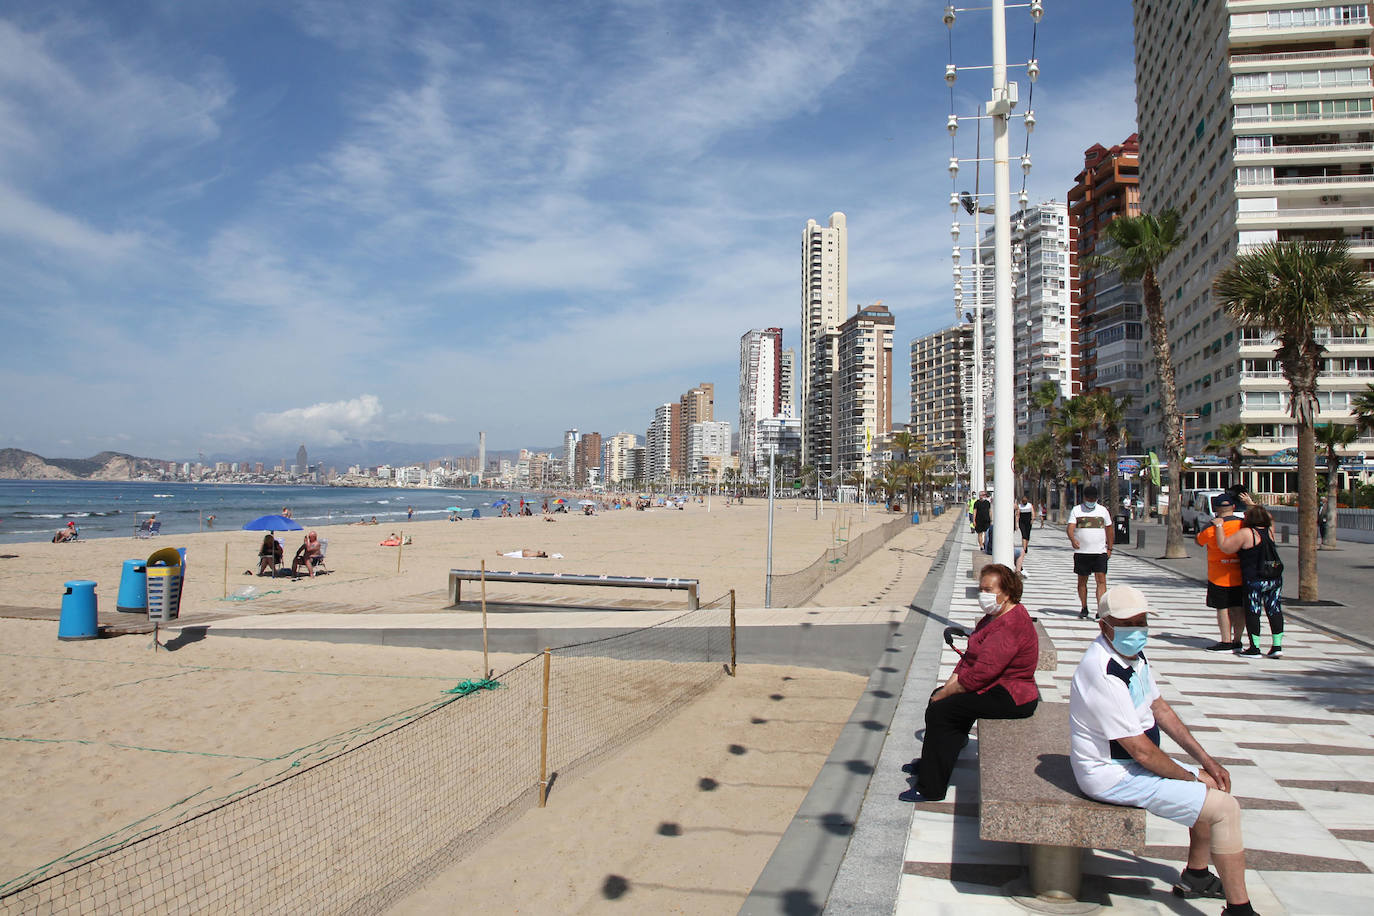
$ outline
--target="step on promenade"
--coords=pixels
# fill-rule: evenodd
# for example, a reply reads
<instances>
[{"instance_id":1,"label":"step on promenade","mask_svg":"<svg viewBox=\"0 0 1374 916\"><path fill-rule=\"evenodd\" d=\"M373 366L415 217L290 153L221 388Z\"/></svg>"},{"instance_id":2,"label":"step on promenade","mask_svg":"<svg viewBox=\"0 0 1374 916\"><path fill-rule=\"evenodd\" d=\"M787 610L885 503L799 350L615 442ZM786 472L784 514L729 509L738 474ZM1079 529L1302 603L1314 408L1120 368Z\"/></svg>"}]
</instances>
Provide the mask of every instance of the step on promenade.
<instances>
[{"instance_id":1,"label":"step on promenade","mask_svg":"<svg viewBox=\"0 0 1374 916\"><path fill-rule=\"evenodd\" d=\"M1217 639L1215 612L1204 606L1204 588L1176 573L1119 550L1111 561L1108 584L1131 584L1143 590L1159 613L1152 618L1148 655L1161 690L1205 748L1229 769L1242 808L1251 901L1261 914L1364 914L1374 898L1374 675L1374 652L1288 617L1283 659L1245 658L1203 650ZM1027 912L1003 893L1023 872L1020 846L979 840L977 732L963 753L946 801L906 807L894 797L907 783L896 767L920 753L915 737L929 691L949 676L958 657L939 640L947 622L971 628L980 615L969 570L973 534L963 531L953 536L952 556L940 579L880 762L825 908L826 913L981 914ZM1187 850L1187 829L1151 814L1142 855L1093 849L1085 854L1083 899L1126 914L1219 913L1221 900L1182 900L1169 893ZM1034 530L1026 564L1025 606L1042 621L1058 651L1058 668L1037 674L1044 701L1067 701L1074 667L1097 632L1095 620L1080 620L1071 551L1061 528ZM1165 750L1187 759L1166 736ZM1269 646L1267 621L1261 648Z\"/></svg>"}]
</instances>

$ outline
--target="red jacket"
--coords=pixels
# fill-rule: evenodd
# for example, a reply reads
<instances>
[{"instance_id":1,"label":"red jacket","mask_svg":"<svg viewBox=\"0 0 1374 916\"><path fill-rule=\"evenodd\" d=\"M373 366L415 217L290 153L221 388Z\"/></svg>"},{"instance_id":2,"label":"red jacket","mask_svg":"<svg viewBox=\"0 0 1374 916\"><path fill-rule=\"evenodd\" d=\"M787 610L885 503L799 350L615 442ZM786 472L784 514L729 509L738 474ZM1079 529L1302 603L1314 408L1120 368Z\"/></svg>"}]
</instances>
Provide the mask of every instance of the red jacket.
<instances>
[{"instance_id":1,"label":"red jacket","mask_svg":"<svg viewBox=\"0 0 1374 916\"><path fill-rule=\"evenodd\" d=\"M1027 610L1023 605L1018 604L1000 616L984 615L970 636L965 654L956 666L954 672L962 686L970 692L983 693L995 686L1002 686L1018 706L1040 697L1034 678L1039 655L1038 637Z\"/></svg>"}]
</instances>

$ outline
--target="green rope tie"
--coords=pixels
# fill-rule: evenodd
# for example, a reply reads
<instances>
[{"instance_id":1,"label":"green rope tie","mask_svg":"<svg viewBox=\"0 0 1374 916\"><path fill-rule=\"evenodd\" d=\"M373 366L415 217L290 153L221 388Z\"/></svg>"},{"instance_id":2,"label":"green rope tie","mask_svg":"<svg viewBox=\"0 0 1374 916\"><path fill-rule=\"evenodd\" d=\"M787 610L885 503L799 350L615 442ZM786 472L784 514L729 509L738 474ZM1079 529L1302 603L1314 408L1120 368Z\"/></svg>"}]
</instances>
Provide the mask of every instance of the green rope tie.
<instances>
[{"instance_id":1,"label":"green rope tie","mask_svg":"<svg viewBox=\"0 0 1374 916\"><path fill-rule=\"evenodd\" d=\"M466 679L462 681L453 688L443 691L447 694L455 694L459 696L466 696L480 690L495 690L501 686L497 680L490 678L481 679Z\"/></svg>"}]
</instances>

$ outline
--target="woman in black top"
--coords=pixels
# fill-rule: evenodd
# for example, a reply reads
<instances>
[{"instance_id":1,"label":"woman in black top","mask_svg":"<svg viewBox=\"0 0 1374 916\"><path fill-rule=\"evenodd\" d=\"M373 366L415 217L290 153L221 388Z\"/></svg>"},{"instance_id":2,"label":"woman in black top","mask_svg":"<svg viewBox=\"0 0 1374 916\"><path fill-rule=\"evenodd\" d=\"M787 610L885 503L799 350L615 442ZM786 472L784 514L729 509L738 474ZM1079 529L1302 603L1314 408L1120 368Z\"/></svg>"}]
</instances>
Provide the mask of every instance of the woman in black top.
<instances>
[{"instance_id":1,"label":"woman in black top","mask_svg":"<svg viewBox=\"0 0 1374 916\"><path fill-rule=\"evenodd\" d=\"M1241 527L1231 534L1222 536L1221 519L1213 519L1217 529L1217 545L1220 550L1238 555L1247 598L1246 607L1246 626L1250 645L1237 653L1246 656L1259 656L1260 614L1262 610L1269 620L1272 642L1268 657L1281 658L1284 626L1280 595L1282 584L1281 570L1277 576L1265 572L1264 561L1269 555L1273 542L1271 515L1263 506L1253 505L1245 512Z\"/></svg>"}]
</instances>

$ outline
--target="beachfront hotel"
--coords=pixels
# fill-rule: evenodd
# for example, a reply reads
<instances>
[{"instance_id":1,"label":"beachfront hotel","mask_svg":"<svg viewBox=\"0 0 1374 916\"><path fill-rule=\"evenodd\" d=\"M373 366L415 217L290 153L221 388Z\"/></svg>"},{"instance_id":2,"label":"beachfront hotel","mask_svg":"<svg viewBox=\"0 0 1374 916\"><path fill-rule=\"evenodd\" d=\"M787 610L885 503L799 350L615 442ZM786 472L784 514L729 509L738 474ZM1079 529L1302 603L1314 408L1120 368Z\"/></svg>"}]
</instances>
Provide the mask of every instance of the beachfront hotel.
<instances>
[{"instance_id":1,"label":"beachfront hotel","mask_svg":"<svg viewBox=\"0 0 1374 916\"><path fill-rule=\"evenodd\" d=\"M741 471L747 479L757 479L761 468L767 465L767 451L760 449L759 422L783 415L783 391L782 328L748 330L740 339L739 406L739 450Z\"/></svg>"},{"instance_id":2,"label":"beachfront hotel","mask_svg":"<svg viewBox=\"0 0 1374 916\"><path fill-rule=\"evenodd\" d=\"M1211 283L1235 254L1270 240L1347 238L1353 255L1374 280L1374 93L1371 83L1371 27L1368 4L1272 0L1136 0L1135 45L1142 207L1148 213L1177 209L1186 240L1160 274L1189 456L1199 456L1221 423L1244 422L1261 462L1296 446L1296 431L1272 335L1236 327L1214 300ZM1369 325L1330 328L1320 339L1327 349L1320 385L1318 422L1350 423L1349 397L1374 380L1374 343ZM1152 366L1146 373L1143 437L1146 449L1161 446L1162 428ZM1252 476L1251 489L1278 494L1295 490L1295 471ZM1354 449L1374 451L1374 439L1365 436Z\"/></svg>"},{"instance_id":3,"label":"beachfront hotel","mask_svg":"<svg viewBox=\"0 0 1374 916\"><path fill-rule=\"evenodd\" d=\"M1117 217L1140 215L1138 134L1133 134L1109 149L1097 143L1085 151L1083 168L1068 195L1071 248L1071 297L1078 322L1079 376L1083 391L1107 390L1118 400L1131 398L1124 411L1131 443L1141 442L1146 360L1150 346L1144 329L1142 288L1138 281L1123 283L1119 271L1076 269L1083 259L1110 252L1103 231Z\"/></svg>"},{"instance_id":4,"label":"beachfront hotel","mask_svg":"<svg viewBox=\"0 0 1374 916\"><path fill-rule=\"evenodd\" d=\"M840 325L834 341L835 364L831 380L834 421L831 439L833 446L832 468L843 474L861 470L867 477L872 475L872 452L876 444L890 437L892 430L892 393L894 317L886 306L876 303L857 307L857 311Z\"/></svg>"},{"instance_id":5,"label":"beachfront hotel","mask_svg":"<svg viewBox=\"0 0 1374 916\"><path fill-rule=\"evenodd\" d=\"M604 442L601 463L605 484L616 485L632 482L636 478L633 452L638 444L638 437L633 433L621 432L607 438Z\"/></svg>"},{"instance_id":6,"label":"beachfront hotel","mask_svg":"<svg viewBox=\"0 0 1374 916\"><path fill-rule=\"evenodd\" d=\"M827 474L831 473L831 429L833 420L830 401L830 385L838 327L848 313L847 294L847 233L845 213L831 213L828 226L822 227L814 220L808 220L803 232L801 277L800 365L799 372L802 431L802 461Z\"/></svg>"},{"instance_id":7,"label":"beachfront hotel","mask_svg":"<svg viewBox=\"0 0 1374 916\"><path fill-rule=\"evenodd\" d=\"M965 376L970 372L973 329L970 324L962 323L913 340L910 346L911 391L909 432L923 439L927 451L939 460L938 473L959 474L966 471L965 397L964 390Z\"/></svg>"}]
</instances>

